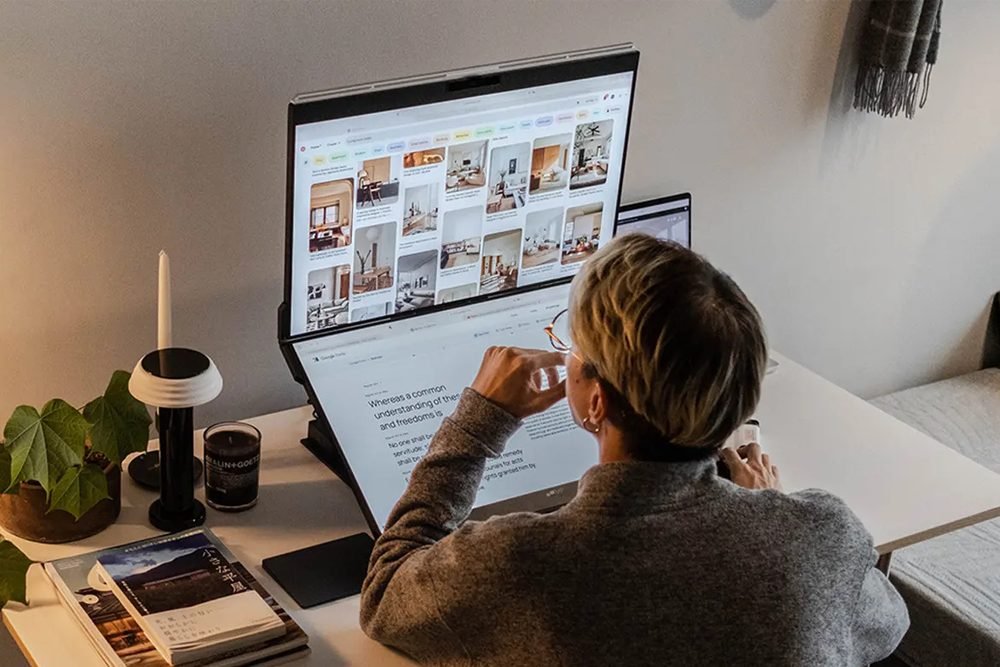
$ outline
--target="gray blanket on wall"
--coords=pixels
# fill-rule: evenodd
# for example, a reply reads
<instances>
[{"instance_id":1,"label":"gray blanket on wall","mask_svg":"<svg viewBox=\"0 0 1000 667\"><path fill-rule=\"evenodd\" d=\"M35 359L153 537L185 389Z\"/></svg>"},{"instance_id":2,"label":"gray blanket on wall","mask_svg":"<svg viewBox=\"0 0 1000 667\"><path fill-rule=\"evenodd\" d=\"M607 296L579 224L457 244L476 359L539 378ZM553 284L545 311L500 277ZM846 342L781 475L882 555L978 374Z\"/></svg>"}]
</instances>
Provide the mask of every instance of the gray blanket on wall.
<instances>
[{"instance_id":1,"label":"gray blanket on wall","mask_svg":"<svg viewBox=\"0 0 1000 667\"><path fill-rule=\"evenodd\" d=\"M917 107L923 107L927 97L931 72L936 61L940 34L942 0L872 0L861 44L860 64L855 87L854 108L893 118L902 111L911 119Z\"/></svg>"}]
</instances>

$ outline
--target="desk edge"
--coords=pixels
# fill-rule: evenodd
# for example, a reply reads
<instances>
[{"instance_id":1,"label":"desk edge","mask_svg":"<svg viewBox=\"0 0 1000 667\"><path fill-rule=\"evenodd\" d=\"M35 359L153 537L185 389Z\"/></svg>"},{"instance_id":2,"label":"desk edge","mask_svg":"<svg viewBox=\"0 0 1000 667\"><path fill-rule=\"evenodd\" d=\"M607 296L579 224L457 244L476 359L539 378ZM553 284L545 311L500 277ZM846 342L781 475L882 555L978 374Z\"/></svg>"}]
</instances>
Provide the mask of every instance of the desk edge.
<instances>
[{"instance_id":1,"label":"desk edge","mask_svg":"<svg viewBox=\"0 0 1000 667\"><path fill-rule=\"evenodd\" d=\"M31 667L40 667L33 658L12 624L9 619L9 614L5 611L1 614L3 618L3 623L18 648Z\"/></svg>"},{"instance_id":2,"label":"desk edge","mask_svg":"<svg viewBox=\"0 0 1000 667\"><path fill-rule=\"evenodd\" d=\"M1000 517L1000 507L996 507L942 525L882 544L876 546L876 551L881 555L937 537L992 519Z\"/></svg>"}]
</instances>

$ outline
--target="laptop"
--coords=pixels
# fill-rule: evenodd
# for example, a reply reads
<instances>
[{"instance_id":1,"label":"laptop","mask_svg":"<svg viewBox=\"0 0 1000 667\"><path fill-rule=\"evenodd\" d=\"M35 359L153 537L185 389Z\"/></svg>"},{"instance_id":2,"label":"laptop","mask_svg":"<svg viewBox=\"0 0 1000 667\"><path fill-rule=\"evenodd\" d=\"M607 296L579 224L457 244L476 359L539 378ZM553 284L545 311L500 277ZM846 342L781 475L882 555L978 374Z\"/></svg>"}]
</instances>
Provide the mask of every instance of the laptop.
<instances>
[{"instance_id":1,"label":"laptop","mask_svg":"<svg viewBox=\"0 0 1000 667\"><path fill-rule=\"evenodd\" d=\"M566 306L570 281L585 261L614 235L639 53L626 45L299 96L289 106L285 297L279 312L279 343L294 377L304 385L321 424L333 435L333 446L374 536L378 536L437 428L474 377L485 349L491 345L548 346L543 328ZM596 451L576 428L565 403L528 420L509 442L502 458L488 461L473 518L521 510L541 511L563 504L575 495L577 479L596 461Z\"/></svg>"},{"instance_id":2,"label":"laptop","mask_svg":"<svg viewBox=\"0 0 1000 667\"><path fill-rule=\"evenodd\" d=\"M691 204L692 198L689 192L675 195L626 204L619 207L614 228L614 237L630 233L644 233L661 239L675 242L687 248L691 248Z\"/></svg>"}]
</instances>

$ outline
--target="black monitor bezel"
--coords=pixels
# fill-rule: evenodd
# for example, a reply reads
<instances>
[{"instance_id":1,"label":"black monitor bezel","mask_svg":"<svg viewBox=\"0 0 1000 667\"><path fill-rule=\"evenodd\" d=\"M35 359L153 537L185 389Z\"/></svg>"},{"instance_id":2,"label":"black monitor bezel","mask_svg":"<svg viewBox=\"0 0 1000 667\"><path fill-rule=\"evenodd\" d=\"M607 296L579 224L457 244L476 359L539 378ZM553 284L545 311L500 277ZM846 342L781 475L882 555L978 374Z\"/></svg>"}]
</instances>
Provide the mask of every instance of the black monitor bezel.
<instances>
[{"instance_id":1,"label":"black monitor bezel","mask_svg":"<svg viewBox=\"0 0 1000 667\"><path fill-rule=\"evenodd\" d=\"M361 322L347 323L330 329L291 335L291 306L294 180L296 140L295 131L297 125L471 97L491 93L512 91L575 80L629 72L633 74L625 126L622 166L626 162L638 67L639 51L632 49L624 52L502 71L497 73L364 92L352 95L302 103L290 103L288 109L286 192L286 210L283 300L278 310L278 338L287 359L291 356L286 348L288 344L359 329L391 321L397 321L455 307L502 298L570 281L571 277L559 278L488 295L482 295L446 304L438 304L406 313L395 313ZM615 215L620 205L624 178L618 184ZM301 382L294 368L293 375Z\"/></svg>"}]
</instances>

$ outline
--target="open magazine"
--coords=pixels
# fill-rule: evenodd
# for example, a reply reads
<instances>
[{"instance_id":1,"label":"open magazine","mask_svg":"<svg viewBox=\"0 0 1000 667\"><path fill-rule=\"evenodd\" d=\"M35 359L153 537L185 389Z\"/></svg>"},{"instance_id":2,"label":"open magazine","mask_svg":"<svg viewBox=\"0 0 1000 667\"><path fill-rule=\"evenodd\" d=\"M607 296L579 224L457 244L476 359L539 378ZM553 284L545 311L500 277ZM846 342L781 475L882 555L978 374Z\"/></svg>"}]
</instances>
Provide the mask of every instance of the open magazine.
<instances>
[{"instance_id":1,"label":"open magazine","mask_svg":"<svg viewBox=\"0 0 1000 667\"><path fill-rule=\"evenodd\" d=\"M282 627L280 636L260 638L245 646L227 649L218 647L209 655L183 662L192 667L234 667L253 664L278 664L308 654L307 636L289 615L255 579L209 531L201 529L168 538L159 538L46 563L45 570L54 584L63 602L75 616L106 663L113 667L167 667L170 663L159 652L136 618L128 611L115 594L98 564L98 557L195 533L204 534L239 576L279 619Z\"/></svg>"}]
</instances>

